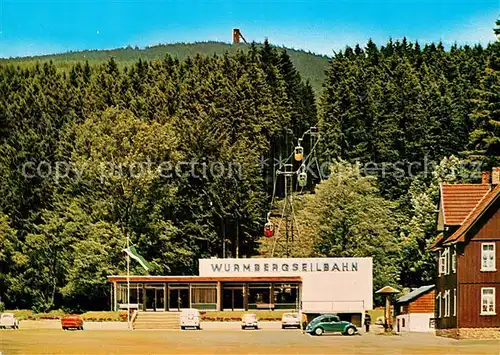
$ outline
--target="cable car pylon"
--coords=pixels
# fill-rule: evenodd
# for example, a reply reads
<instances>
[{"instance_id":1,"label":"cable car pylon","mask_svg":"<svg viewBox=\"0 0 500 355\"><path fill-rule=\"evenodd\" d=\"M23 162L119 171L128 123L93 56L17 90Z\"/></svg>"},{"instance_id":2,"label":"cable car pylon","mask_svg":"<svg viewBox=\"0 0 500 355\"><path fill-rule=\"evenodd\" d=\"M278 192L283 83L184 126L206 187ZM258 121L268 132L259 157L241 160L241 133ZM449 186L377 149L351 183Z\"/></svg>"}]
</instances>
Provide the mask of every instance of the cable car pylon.
<instances>
[{"instance_id":1,"label":"cable car pylon","mask_svg":"<svg viewBox=\"0 0 500 355\"><path fill-rule=\"evenodd\" d=\"M297 186L294 192L297 192L299 186L302 192L308 181L306 162L312 157L318 168L319 169L319 165L315 153L315 149L319 140L319 134L316 127L312 127L304 133L293 150L292 154L284 161L280 160L280 165L276 171L274 178L273 194L271 201L270 211L267 216L267 221L264 226L264 235L269 238L274 238L271 250L271 258L280 247L284 252L285 257L289 257L292 251L290 247L295 240L295 234L300 241L300 230L298 221L296 217L293 202L294 189L293 188L293 179L296 175ZM279 178L284 178L284 193L283 206L279 223L275 224L271 219L271 213L275 203L276 188ZM310 145L311 149L308 155L304 157L304 148L301 144L304 138L308 133L311 138ZM296 162L302 162L298 170L294 171L293 164L288 162L293 157ZM282 229L284 227L284 237L282 237ZM321 171L319 175L322 180ZM314 138L316 140L313 145Z\"/></svg>"}]
</instances>

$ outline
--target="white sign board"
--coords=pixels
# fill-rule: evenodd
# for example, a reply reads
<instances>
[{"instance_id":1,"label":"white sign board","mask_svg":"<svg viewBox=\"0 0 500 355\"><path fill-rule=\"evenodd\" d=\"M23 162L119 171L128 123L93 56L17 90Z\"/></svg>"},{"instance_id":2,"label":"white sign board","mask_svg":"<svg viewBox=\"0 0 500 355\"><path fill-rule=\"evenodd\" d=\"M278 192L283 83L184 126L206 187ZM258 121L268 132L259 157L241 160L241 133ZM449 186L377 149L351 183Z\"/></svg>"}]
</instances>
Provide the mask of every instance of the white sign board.
<instances>
[{"instance_id":1,"label":"white sign board","mask_svg":"<svg viewBox=\"0 0 500 355\"><path fill-rule=\"evenodd\" d=\"M232 277L299 276L302 280L302 287L301 298L303 311L318 312L361 312L372 308L372 294L373 290L372 269L372 258L266 258L236 259L199 259L199 275L206 277L221 277L228 276Z\"/></svg>"}]
</instances>

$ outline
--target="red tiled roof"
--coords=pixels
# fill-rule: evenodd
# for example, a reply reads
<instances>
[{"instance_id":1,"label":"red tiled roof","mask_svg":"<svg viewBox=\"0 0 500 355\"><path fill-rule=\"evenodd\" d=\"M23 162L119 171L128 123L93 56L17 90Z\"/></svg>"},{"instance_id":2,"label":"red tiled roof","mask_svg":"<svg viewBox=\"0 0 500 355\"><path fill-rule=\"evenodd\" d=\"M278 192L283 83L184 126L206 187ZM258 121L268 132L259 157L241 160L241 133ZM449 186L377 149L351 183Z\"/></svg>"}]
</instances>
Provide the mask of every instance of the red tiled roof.
<instances>
[{"instance_id":1,"label":"red tiled roof","mask_svg":"<svg viewBox=\"0 0 500 355\"><path fill-rule=\"evenodd\" d=\"M455 242L464 242L466 233L474 224L479 218L488 208L500 195L500 185L497 185L493 190L485 195L485 196L475 208L467 217L459 228L450 236L444 241L444 244Z\"/></svg>"},{"instance_id":2,"label":"red tiled roof","mask_svg":"<svg viewBox=\"0 0 500 355\"><path fill-rule=\"evenodd\" d=\"M447 225L461 225L469 215L490 191L490 184L457 184L453 185L447 184L443 184L441 187L441 201L443 210L444 224Z\"/></svg>"}]
</instances>

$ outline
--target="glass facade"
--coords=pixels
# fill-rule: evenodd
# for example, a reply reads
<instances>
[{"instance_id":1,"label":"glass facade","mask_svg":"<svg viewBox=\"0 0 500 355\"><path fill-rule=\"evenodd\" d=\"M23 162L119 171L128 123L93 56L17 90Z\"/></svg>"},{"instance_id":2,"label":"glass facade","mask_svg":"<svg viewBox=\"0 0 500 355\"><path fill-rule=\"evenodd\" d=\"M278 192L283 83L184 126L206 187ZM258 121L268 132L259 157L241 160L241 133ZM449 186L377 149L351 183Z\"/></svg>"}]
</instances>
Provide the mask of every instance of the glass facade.
<instances>
[{"instance_id":1,"label":"glass facade","mask_svg":"<svg viewBox=\"0 0 500 355\"><path fill-rule=\"evenodd\" d=\"M190 286L186 283L187 284L168 284L169 310L179 310L185 308L190 308L190 297L189 290Z\"/></svg>"},{"instance_id":2,"label":"glass facade","mask_svg":"<svg viewBox=\"0 0 500 355\"><path fill-rule=\"evenodd\" d=\"M217 310L217 283L211 284L191 284L191 307L201 310Z\"/></svg>"},{"instance_id":3,"label":"glass facade","mask_svg":"<svg viewBox=\"0 0 500 355\"><path fill-rule=\"evenodd\" d=\"M152 283L134 283L130 282L130 300L131 308L150 311L177 311L184 308L195 308L201 310L258 310L281 309L298 310L300 303L300 283L283 283L261 282L234 283L220 282L219 286L217 282L193 283L166 283L162 282ZM126 307L127 301L127 284L120 282L116 284L115 309Z\"/></svg>"},{"instance_id":4,"label":"glass facade","mask_svg":"<svg viewBox=\"0 0 500 355\"><path fill-rule=\"evenodd\" d=\"M229 283L222 285L222 292L223 296L222 309L225 310L245 310L244 304L245 284L243 283Z\"/></svg>"},{"instance_id":5,"label":"glass facade","mask_svg":"<svg viewBox=\"0 0 500 355\"><path fill-rule=\"evenodd\" d=\"M274 284L274 301L275 309L299 309L299 284Z\"/></svg>"},{"instance_id":6,"label":"glass facade","mask_svg":"<svg viewBox=\"0 0 500 355\"><path fill-rule=\"evenodd\" d=\"M143 295L143 285L138 283L130 283L130 304L138 304L142 303ZM117 304L127 304L127 284L119 284L117 288Z\"/></svg>"},{"instance_id":7,"label":"glass facade","mask_svg":"<svg viewBox=\"0 0 500 355\"><path fill-rule=\"evenodd\" d=\"M255 283L257 284L249 283L248 286L248 309L269 309L273 308L271 300L272 284L270 283Z\"/></svg>"}]
</instances>

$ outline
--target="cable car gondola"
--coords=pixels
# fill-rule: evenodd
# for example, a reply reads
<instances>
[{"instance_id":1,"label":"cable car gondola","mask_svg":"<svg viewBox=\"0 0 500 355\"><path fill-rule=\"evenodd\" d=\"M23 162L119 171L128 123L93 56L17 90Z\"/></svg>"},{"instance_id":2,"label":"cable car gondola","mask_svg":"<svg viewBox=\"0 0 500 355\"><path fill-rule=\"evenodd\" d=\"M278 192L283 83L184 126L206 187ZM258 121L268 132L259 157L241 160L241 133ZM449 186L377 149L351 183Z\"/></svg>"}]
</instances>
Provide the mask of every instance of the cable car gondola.
<instances>
[{"instance_id":1,"label":"cable car gondola","mask_svg":"<svg viewBox=\"0 0 500 355\"><path fill-rule=\"evenodd\" d=\"M264 228L264 235L267 237L272 237L274 234L274 227L273 223L268 221L265 225Z\"/></svg>"},{"instance_id":2,"label":"cable car gondola","mask_svg":"<svg viewBox=\"0 0 500 355\"><path fill-rule=\"evenodd\" d=\"M303 147L299 146L296 146L294 150L294 157L296 161L301 161L303 158Z\"/></svg>"},{"instance_id":3,"label":"cable car gondola","mask_svg":"<svg viewBox=\"0 0 500 355\"><path fill-rule=\"evenodd\" d=\"M298 182L299 186L303 187L306 186L307 182L307 173L303 171L298 174Z\"/></svg>"}]
</instances>

